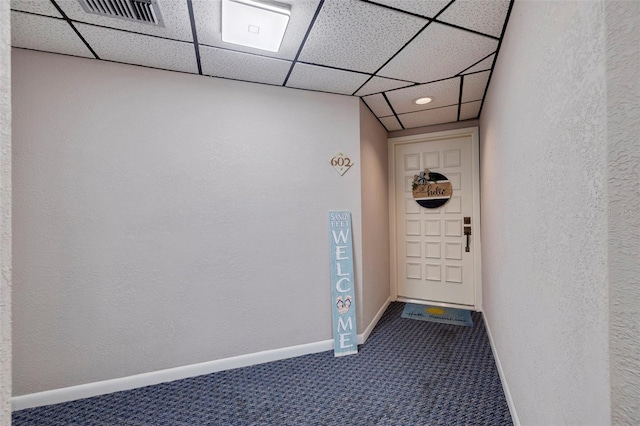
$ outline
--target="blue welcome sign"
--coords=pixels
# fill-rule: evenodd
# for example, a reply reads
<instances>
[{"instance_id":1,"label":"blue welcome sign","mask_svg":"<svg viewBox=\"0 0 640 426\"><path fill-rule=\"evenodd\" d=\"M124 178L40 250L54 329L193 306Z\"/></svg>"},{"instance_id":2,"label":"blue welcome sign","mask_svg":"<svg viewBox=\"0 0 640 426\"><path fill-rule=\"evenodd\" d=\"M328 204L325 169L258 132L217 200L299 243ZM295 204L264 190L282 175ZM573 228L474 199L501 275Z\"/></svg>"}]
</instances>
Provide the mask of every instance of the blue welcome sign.
<instances>
[{"instance_id":1,"label":"blue welcome sign","mask_svg":"<svg viewBox=\"0 0 640 426\"><path fill-rule=\"evenodd\" d=\"M351 229L351 216L349 211L331 211L329 215L329 228L330 246L333 324L334 344L334 357L343 356L357 353L357 339L354 290L353 253Z\"/></svg>"}]
</instances>

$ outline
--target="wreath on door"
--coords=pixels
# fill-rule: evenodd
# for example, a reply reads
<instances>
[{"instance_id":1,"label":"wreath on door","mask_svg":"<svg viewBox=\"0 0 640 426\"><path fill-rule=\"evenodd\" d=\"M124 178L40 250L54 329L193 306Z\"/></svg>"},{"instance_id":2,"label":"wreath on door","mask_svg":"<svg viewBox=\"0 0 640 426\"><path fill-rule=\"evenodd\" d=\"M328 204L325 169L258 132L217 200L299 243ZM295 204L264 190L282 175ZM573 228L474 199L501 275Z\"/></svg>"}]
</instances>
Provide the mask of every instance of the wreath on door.
<instances>
[{"instance_id":1,"label":"wreath on door","mask_svg":"<svg viewBox=\"0 0 640 426\"><path fill-rule=\"evenodd\" d=\"M426 169L413 177L412 188L413 196L416 202L422 207L431 209L438 208L447 203L451 197L452 193L452 186L450 181L443 175Z\"/></svg>"}]
</instances>

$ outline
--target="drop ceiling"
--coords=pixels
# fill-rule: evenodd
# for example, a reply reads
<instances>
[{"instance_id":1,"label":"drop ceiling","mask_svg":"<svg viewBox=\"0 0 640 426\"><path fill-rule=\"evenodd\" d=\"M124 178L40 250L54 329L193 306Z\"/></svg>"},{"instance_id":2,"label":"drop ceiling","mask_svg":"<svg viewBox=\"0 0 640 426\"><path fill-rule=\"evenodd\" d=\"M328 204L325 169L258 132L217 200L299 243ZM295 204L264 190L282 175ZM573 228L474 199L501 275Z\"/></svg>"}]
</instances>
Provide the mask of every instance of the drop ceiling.
<instances>
[{"instance_id":1,"label":"drop ceiling","mask_svg":"<svg viewBox=\"0 0 640 426\"><path fill-rule=\"evenodd\" d=\"M392 131L473 119L479 116L507 23L513 0L279 0L291 5L291 17L280 50L274 53L222 42L221 36L221 0L155 0L161 14L163 27L87 13L78 0L12 0L12 43L14 47L221 78L360 97L388 131ZM434 99L427 105L416 105L412 101L425 95Z\"/></svg>"}]
</instances>

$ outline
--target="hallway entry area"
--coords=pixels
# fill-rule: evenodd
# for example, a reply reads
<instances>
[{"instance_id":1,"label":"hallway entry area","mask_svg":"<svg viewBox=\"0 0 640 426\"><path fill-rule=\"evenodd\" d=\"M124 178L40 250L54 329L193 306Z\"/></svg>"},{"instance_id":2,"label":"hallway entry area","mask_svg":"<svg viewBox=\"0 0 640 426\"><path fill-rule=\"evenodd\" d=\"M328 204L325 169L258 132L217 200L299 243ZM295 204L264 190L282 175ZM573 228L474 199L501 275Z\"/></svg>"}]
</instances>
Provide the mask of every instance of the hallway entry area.
<instances>
[{"instance_id":1,"label":"hallway entry area","mask_svg":"<svg viewBox=\"0 0 640 426\"><path fill-rule=\"evenodd\" d=\"M324 426L357 425L395 426L400 425L492 425L513 425L481 314L473 313L473 327L451 325L401 318L404 303L393 302L389 307L372 333L357 355L335 358L330 351L242 368L59 404L13 412L13 426L50 426L64 424L81 424L87 426L114 424L131 426L156 425L297 425L320 425Z\"/></svg>"},{"instance_id":2,"label":"hallway entry area","mask_svg":"<svg viewBox=\"0 0 640 426\"><path fill-rule=\"evenodd\" d=\"M391 236L391 293L400 301L482 311L482 294L480 268L481 263L479 181L479 148L477 127L389 139Z\"/></svg>"}]
</instances>

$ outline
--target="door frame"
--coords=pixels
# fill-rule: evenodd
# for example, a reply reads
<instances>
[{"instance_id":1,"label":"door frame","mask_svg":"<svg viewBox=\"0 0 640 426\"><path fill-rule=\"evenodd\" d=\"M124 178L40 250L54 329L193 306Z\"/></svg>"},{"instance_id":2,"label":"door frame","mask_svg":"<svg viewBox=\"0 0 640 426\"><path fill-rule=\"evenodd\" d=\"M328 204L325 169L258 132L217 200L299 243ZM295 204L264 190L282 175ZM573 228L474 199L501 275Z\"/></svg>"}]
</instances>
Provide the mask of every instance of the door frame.
<instances>
[{"instance_id":1,"label":"door frame","mask_svg":"<svg viewBox=\"0 0 640 426\"><path fill-rule=\"evenodd\" d=\"M474 309L482 312L482 285L481 250L480 181L479 169L480 165L479 140L478 126L465 128L400 137L388 138L388 169L389 177L388 181L389 203L390 249L390 297L392 301L417 302L425 302L416 300L398 297L397 290L398 278L396 232L396 204L395 165L396 161L395 154L397 145L401 145L426 142L470 136L472 152L472 171L473 212L472 221L473 231L471 237L474 249ZM457 307L465 309L470 309L466 306L436 302L430 304L446 307Z\"/></svg>"}]
</instances>

